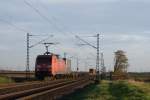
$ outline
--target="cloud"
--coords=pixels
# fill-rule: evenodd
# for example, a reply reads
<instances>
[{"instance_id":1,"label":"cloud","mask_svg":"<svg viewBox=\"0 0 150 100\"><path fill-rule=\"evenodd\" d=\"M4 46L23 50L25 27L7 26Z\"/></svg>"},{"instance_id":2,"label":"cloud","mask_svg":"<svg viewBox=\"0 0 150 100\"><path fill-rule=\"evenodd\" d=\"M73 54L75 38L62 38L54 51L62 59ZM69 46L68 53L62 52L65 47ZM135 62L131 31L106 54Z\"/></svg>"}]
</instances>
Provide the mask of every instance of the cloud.
<instances>
[{"instance_id":1,"label":"cloud","mask_svg":"<svg viewBox=\"0 0 150 100\"><path fill-rule=\"evenodd\" d=\"M10 22L9 24L3 21L0 21L0 48L2 57L0 59L1 66L5 66L9 67L13 65L14 66L25 66L26 52L26 31L19 30L20 28L26 30L32 34L54 34L55 37L48 40L48 42L60 42L60 45L50 47L51 51L63 55L64 52L68 52L68 56L73 55L78 55L81 59L85 58L90 55L91 52L96 54L96 50L88 46L79 47L76 45L79 41L74 37L76 34L80 36L92 36L98 33L104 35L100 41L100 45L104 54L106 65L109 69L113 67L113 54L116 50L121 49L125 50L129 56L131 64L130 70L135 71L140 69L138 65L142 66L143 70L147 71L150 64L148 60L150 56L149 54L150 48L148 44L150 41L149 27L150 25L150 16L149 12L150 8L150 4L149 0L128 0L124 1L120 0L62 0L27 0L35 7L45 16L49 19L53 23L51 23L44 19L31 8L25 4L23 0L15 0L11 1L7 0L3 0L0 4L0 19ZM40 45L31 49L31 64L33 70L36 56L45 52L44 46ZM88 38L84 37L82 38L96 46L96 38ZM29 41L34 44L45 37L39 38L33 38ZM82 66L84 65L81 60ZM8 54L12 56L8 57ZM7 58L10 62L7 62ZM22 67L23 70L26 67ZM12 23L14 25L9 25ZM18 64L18 60L20 61ZM93 66L95 66L93 62ZM94 57L91 58L95 59Z\"/></svg>"}]
</instances>

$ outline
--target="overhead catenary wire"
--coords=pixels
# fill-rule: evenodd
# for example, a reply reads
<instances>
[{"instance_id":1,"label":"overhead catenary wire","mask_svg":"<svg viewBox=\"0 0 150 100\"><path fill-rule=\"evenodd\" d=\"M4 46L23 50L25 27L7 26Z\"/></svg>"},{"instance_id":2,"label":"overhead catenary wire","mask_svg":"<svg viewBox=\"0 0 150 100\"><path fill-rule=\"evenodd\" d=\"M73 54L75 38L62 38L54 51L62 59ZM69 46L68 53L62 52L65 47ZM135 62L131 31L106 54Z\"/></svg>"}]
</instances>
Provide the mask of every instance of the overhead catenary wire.
<instances>
[{"instance_id":1,"label":"overhead catenary wire","mask_svg":"<svg viewBox=\"0 0 150 100\"><path fill-rule=\"evenodd\" d=\"M72 36L75 37L76 35L73 33L72 32L68 32L72 34L64 33L63 30L60 28L60 27L58 27L58 25L57 25L58 24L52 21L56 21L56 18L53 15L52 17L50 15L51 19L43 14L37 7L33 6L33 4L32 4L28 1L27 0L24 0L25 4L28 5L30 8L32 8L37 14L40 15L44 20L47 21L50 25L53 25L59 33L60 32L63 33L66 36L68 37L68 36ZM61 28L63 25L61 25ZM93 46L92 47L97 48ZM51 20L51 19L53 19Z\"/></svg>"},{"instance_id":2,"label":"overhead catenary wire","mask_svg":"<svg viewBox=\"0 0 150 100\"><path fill-rule=\"evenodd\" d=\"M19 27L12 23L2 19L0 19L0 21L5 23L11 26L12 26L18 30L26 33L28 33L30 32L26 30L20 27ZM47 40L54 35L29 35L32 36L49 36L47 38L43 39L42 40L38 42L33 45L30 46L30 48L31 48Z\"/></svg>"},{"instance_id":3,"label":"overhead catenary wire","mask_svg":"<svg viewBox=\"0 0 150 100\"><path fill-rule=\"evenodd\" d=\"M76 34L76 38L77 38L83 42L87 44L85 45L88 45L96 49L97 49L97 47L92 45L92 44L82 39L78 36Z\"/></svg>"},{"instance_id":4,"label":"overhead catenary wire","mask_svg":"<svg viewBox=\"0 0 150 100\"><path fill-rule=\"evenodd\" d=\"M50 25L53 25L57 31L60 32L65 35L65 36L73 38L71 36L75 37L77 35L70 31L65 33L62 28L58 27L59 26L56 22L53 22L55 20L56 21L57 18L55 18L55 16L53 16L52 15L48 17L43 14L38 8L33 6L33 4L31 4L31 2L28 2L27 0L24 0L24 3L29 6L30 8L32 8L36 13L39 14L44 20L47 21ZM42 5L42 2L39 1L37 1L40 2L40 4L44 9L48 11L46 7ZM64 24L60 23L61 24L61 27L63 26L63 28L67 28L64 26ZM51 17L51 19L49 17ZM51 20L51 19L53 19Z\"/></svg>"},{"instance_id":5,"label":"overhead catenary wire","mask_svg":"<svg viewBox=\"0 0 150 100\"><path fill-rule=\"evenodd\" d=\"M28 33L29 31L17 26L17 25L14 24L10 22L0 18L0 21L5 23L15 28L20 31Z\"/></svg>"},{"instance_id":6,"label":"overhead catenary wire","mask_svg":"<svg viewBox=\"0 0 150 100\"><path fill-rule=\"evenodd\" d=\"M71 34L66 33L60 28L59 28L57 24L52 21L54 20L52 20L48 17L43 14L38 8L33 6L33 4L32 4L26 0L24 0L24 3L31 8L40 16L51 25L53 25L57 31L62 33L63 34L68 37L71 36L76 37L75 36L75 34L71 32L68 32ZM54 19L54 16L51 18ZM62 24L61 26L63 26ZM45 7L45 9L46 9L46 8ZM55 19L56 21L56 18ZM71 38L72 38L73 37L71 37Z\"/></svg>"},{"instance_id":7,"label":"overhead catenary wire","mask_svg":"<svg viewBox=\"0 0 150 100\"><path fill-rule=\"evenodd\" d=\"M29 33L29 31L17 26L17 25L14 24L3 19L0 19L0 21L5 23L15 28L20 31L27 33ZM45 41L49 39L52 35L47 35L49 34L45 35L47 34L40 35L42 34L39 35L35 34L37 35L32 34L31 36L48 36L48 38L46 38L38 42L37 44ZM36 45L36 44L35 43L35 45Z\"/></svg>"},{"instance_id":8,"label":"overhead catenary wire","mask_svg":"<svg viewBox=\"0 0 150 100\"><path fill-rule=\"evenodd\" d=\"M16 25L13 23L6 20L0 19L0 21L1 21L11 26L20 31L27 33L31 33L31 34L33 33L21 27ZM33 47L49 39L50 35L49 37L42 40L30 46ZM65 36L70 36L68 35L67 35L63 32L62 31L62 30L58 28L58 27L55 23L53 24L53 21L52 23L55 27L58 31L62 33L66 35ZM48 21L49 24L51 20L46 16L44 18L44 14L43 16L41 12L41 16L39 11L39 14L42 18L42 15L44 19ZM38 8L36 12L38 13ZM72 35L73 37L73 34L69 34ZM71 31L70 33L72 33ZM36 36L38 36L37 34ZM41 36L40 34L39 36ZM35 35L34 34L34 36L35 36Z\"/></svg>"},{"instance_id":9,"label":"overhead catenary wire","mask_svg":"<svg viewBox=\"0 0 150 100\"><path fill-rule=\"evenodd\" d=\"M66 26L62 23L60 22L61 20L58 21L58 17L57 19L54 15L50 15L52 16L48 16L53 20L51 21L55 21L55 23L58 27L58 24L57 23L61 24L61 28L66 29ZM43 2L42 2L39 0L37 1L39 2L41 7L47 11L49 11L49 9L45 6L44 6ZM68 32L72 34L74 33L72 32ZM61 14L60 16L62 16Z\"/></svg>"},{"instance_id":10,"label":"overhead catenary wire","mask_svg":"<svg viewBox=\"0 0 150 100\"><path fill-rule=\"evenodd\" d=\"M50 38L51 37L53 37L53 35L49 35L48 37L34 44L28 47L30 48L35 47L35 46L40 44L44 42Z\"/></svg>"},{"instance_id":11,"label":"overhead catenary wire","mask_svg":"<svg viewBox=\"0 0 150 100\"><path fill-rule=\"evenodd\" d=\"M51 25L53 25L57 31L63 33L64 35L68 35L65 33L54 23L46 16L43 14L42 14L40 10L37 10L39 9L35 7L30 3L26 0L24 0L24 3L34 10L39 16L40 16L47 22Z\"/></svg>"},{"instance_id":12,"label":"overhead catenary wire","mask_svg":"<svg viewBox=\"0 0 150 100\"><path fill-rule=\"evenodd\" d=\"M51 25L53 25L56 29L58 31L62 33L66 36L67 36L67 37L72 35L74 37L77 35L72 32L66 33L63 32L63 31L60 27L59 28L57 24L52 21L54 20L52 20L48 17L43 14L37 7L33 6L33 4L30 4L32 3L26 0L24 0L24 3L34 10L38 15L39 15L46 21ZM55 17L51 15L50 17L56 21L56 18ZM42 5L43 8L46 9L48 9L46 7ZM65 25L61 25L61 27L63 26ZM40 4L42 4L41 2ZM70 34L69 35L69 33L70 33Z\"/></svg>"}]
</instances>

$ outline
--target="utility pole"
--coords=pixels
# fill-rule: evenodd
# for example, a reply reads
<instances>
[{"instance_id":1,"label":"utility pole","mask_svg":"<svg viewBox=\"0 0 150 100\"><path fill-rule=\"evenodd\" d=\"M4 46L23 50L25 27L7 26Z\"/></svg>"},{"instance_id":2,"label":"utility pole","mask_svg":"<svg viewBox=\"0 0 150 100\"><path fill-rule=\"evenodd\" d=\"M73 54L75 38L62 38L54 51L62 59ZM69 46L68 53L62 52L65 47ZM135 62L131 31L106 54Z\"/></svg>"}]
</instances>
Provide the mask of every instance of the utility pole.
<instances>
[{"instance_id":1,"label":"utility pole","mask_svg":"<svg viewBox=\"0 0 150 100\"><path fill-rule=\"evenodd\" d=\"M67 53L65 51L64 53L64 58L68 57L67 56Z\"/></svg>"},{"instance_id":2,"label":"utility pole","mask_svg":"<svg viewBox=\"0 0 150 100\"><path fill-rule=\"evenodd\" d=\"M29 38L30 34L28 33L27 33L27 58L26 62L27 60L26 65L27 63L26 68L26 78L27 80L30 76L31 75L28 76L29 71L30 73L29 64L30 62L29 61L30 57L29 59Z\"/></svg>"},{"instance_id":3,"label":"utility pole","mask_svg":"<svg viewBox=\"0 0 150 100\"><path fill-rule=\"evenodd\" d=\"M95 83L99 83L100 79L100 73L99 68L100 70L99 65L100 64L99 61L100 59L99 54L100 50L99 43L100 36L99 38L100 35L98 34L95 36L93 37L97 37L97 46L95 46L86 41L82 39L78 36L75 37L77 38L86 44L81 44L83 45L88 45L94 48L94 50L95 48L97 52L96 55L97 53L96 62L96 76Z\"/></svg>"},{"instance_id":4,"label":"utility pole","mask_svg":"<svg viewBox=\"0 0 150 100\"><path fill-rule=\"evenodd\" d=\"M102 54L101 52L101 77L102 79L106 78L106 68L104 62L103 52Z\"/></svg>"},{"instance_id":5,"label":"utility pole","mask_svg":"<svg viewBox=\"0 0 150 100\"><path fill-rule=\"evenodd\" d=\"M101 63L102 73L105 71L103 70L105 66L104 61L103 53L101 53Z\"/></svg>"},{"instance_id":6,"label":"utility pole","mask_svg":"<svg viewBox=\"0 0 150 100\"><path fill-rule=\"evenodd\" d=\"M102 72L106 72L105 64L104 59L104 55L105 54L101 53L101 65L102 69L105 69L103 70L102 71Z\"/></svg>"},{"instance_id":7,"label":"utility pole","mask_svg":"<svg viewBox=\"0 0 150 100\"><path fill-rule=\"evenodd\" d=\"M77 56L77 73L79 69L79 60Z\"/></svg>"},{"instance_id":8,"label":"utility pole","mask_svg":"<svg viewBox=\"0 0 150 100\"><path fill-rule=\"evenodd\" d=\"M99 34L97 34L97 46L96 50L97 48L97 53L96 66L96 81L95 79L96 83L99 83L100 78L99 65Z\"/></svg>"},{"instance_id":9,"label":"utility pole","mask_svg":"<svg viewBox=\"0 0 150 100\"><path fill-rule=\"evenodd\" d=\"M27 47L27 53L26 57L27 55L26 60L26 79L29 79L30 77L30 48L37 46L39 44L40 44L45 41L51 37L53 37L53 35L44 35L46 36L50 36L48 37L47 38L42 40L38 42L33 45L30 45L30 37L33 36L42 36L40 35L32 35L28 33L27 32L26 41L27 45L26 43Z\"/></svg>"},{"instance_id":10,"label":"utility pole","mask_svg":"<svg viewBox=\"0 0 150 100\"><path fill-rule=\"evenodd\" d=\"M85 69L84 67L85 73L87 70L87 66L88 68L87 62L85 60L84 65Z\"/></svg>"}]
</instances>

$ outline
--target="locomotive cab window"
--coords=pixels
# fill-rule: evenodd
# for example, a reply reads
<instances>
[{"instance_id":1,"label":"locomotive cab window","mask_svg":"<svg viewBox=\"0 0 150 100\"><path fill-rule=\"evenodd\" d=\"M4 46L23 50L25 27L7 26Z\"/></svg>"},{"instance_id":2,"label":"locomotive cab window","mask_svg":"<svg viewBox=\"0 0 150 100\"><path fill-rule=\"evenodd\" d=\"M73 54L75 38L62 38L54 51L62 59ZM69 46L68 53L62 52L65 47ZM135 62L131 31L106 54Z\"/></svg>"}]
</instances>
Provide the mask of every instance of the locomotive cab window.
<instances>
[{"instance_id":1,"label":"locomotive cab window","mask_svg":"<svg viewBox=\"0 0 150 100\"><path fill-rule=\"evenodd\" d=\"M51 56L40 56L42 57L37 57L37 63L38 65L42 64L46 64L51 65L51 59L52 61Z\"/></svg>"}]
</instances>

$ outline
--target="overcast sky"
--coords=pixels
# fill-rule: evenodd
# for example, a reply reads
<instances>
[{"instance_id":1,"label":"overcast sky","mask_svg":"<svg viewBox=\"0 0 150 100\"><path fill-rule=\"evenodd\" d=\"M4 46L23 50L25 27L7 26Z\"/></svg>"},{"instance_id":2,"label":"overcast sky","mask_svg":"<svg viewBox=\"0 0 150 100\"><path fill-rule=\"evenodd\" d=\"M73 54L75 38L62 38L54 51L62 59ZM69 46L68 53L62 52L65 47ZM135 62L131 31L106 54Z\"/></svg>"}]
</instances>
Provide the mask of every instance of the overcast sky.
<instances>
[{"instance_id":1,"label":"overcast sky","mask_svg":"<svg viewBox=\"0 0 150 100\"><path fill-rule=\"evenodd\" d=\"M49 48L51 52L57 53L62 56L65 51L68 55L68 57L74 56L78 56L80 59L79 66L80 64L80 70L86 70L89 68L85 68L85 65L92 67L96 66L95 65L96 50L91 47L87 46L82 46L80 47L76 44L83 43L75 38L75 34L80 36L94 45L96 45L96 38L92 37L85 37L88 36L93 36L100 32L101 38L100 42L101 50L104 53L105 63L107 70L112 70L114 62L114 52L120 49L125 51L129 59L130 68L127 70L132 71L150 71L150 33L150 0L0 0L0 69L25 70L26 54L26 33L28 32L31 34L46 34L50 35L52 34L55 36L48 39L47 42L59 42L60 44L53 46ZM31 69L34 69L34 64L36 56L46 51L43 45L39 45L35 47L30 49L31 56L30 57L30 61ZM33 44L47 37L45 35L40 37L30 37L30 43ZM72 69L75 70L75 59L72 59L73 65ZM88 57L88 59L85 63L85 61Z\"/></svg>"}]
</instances>

